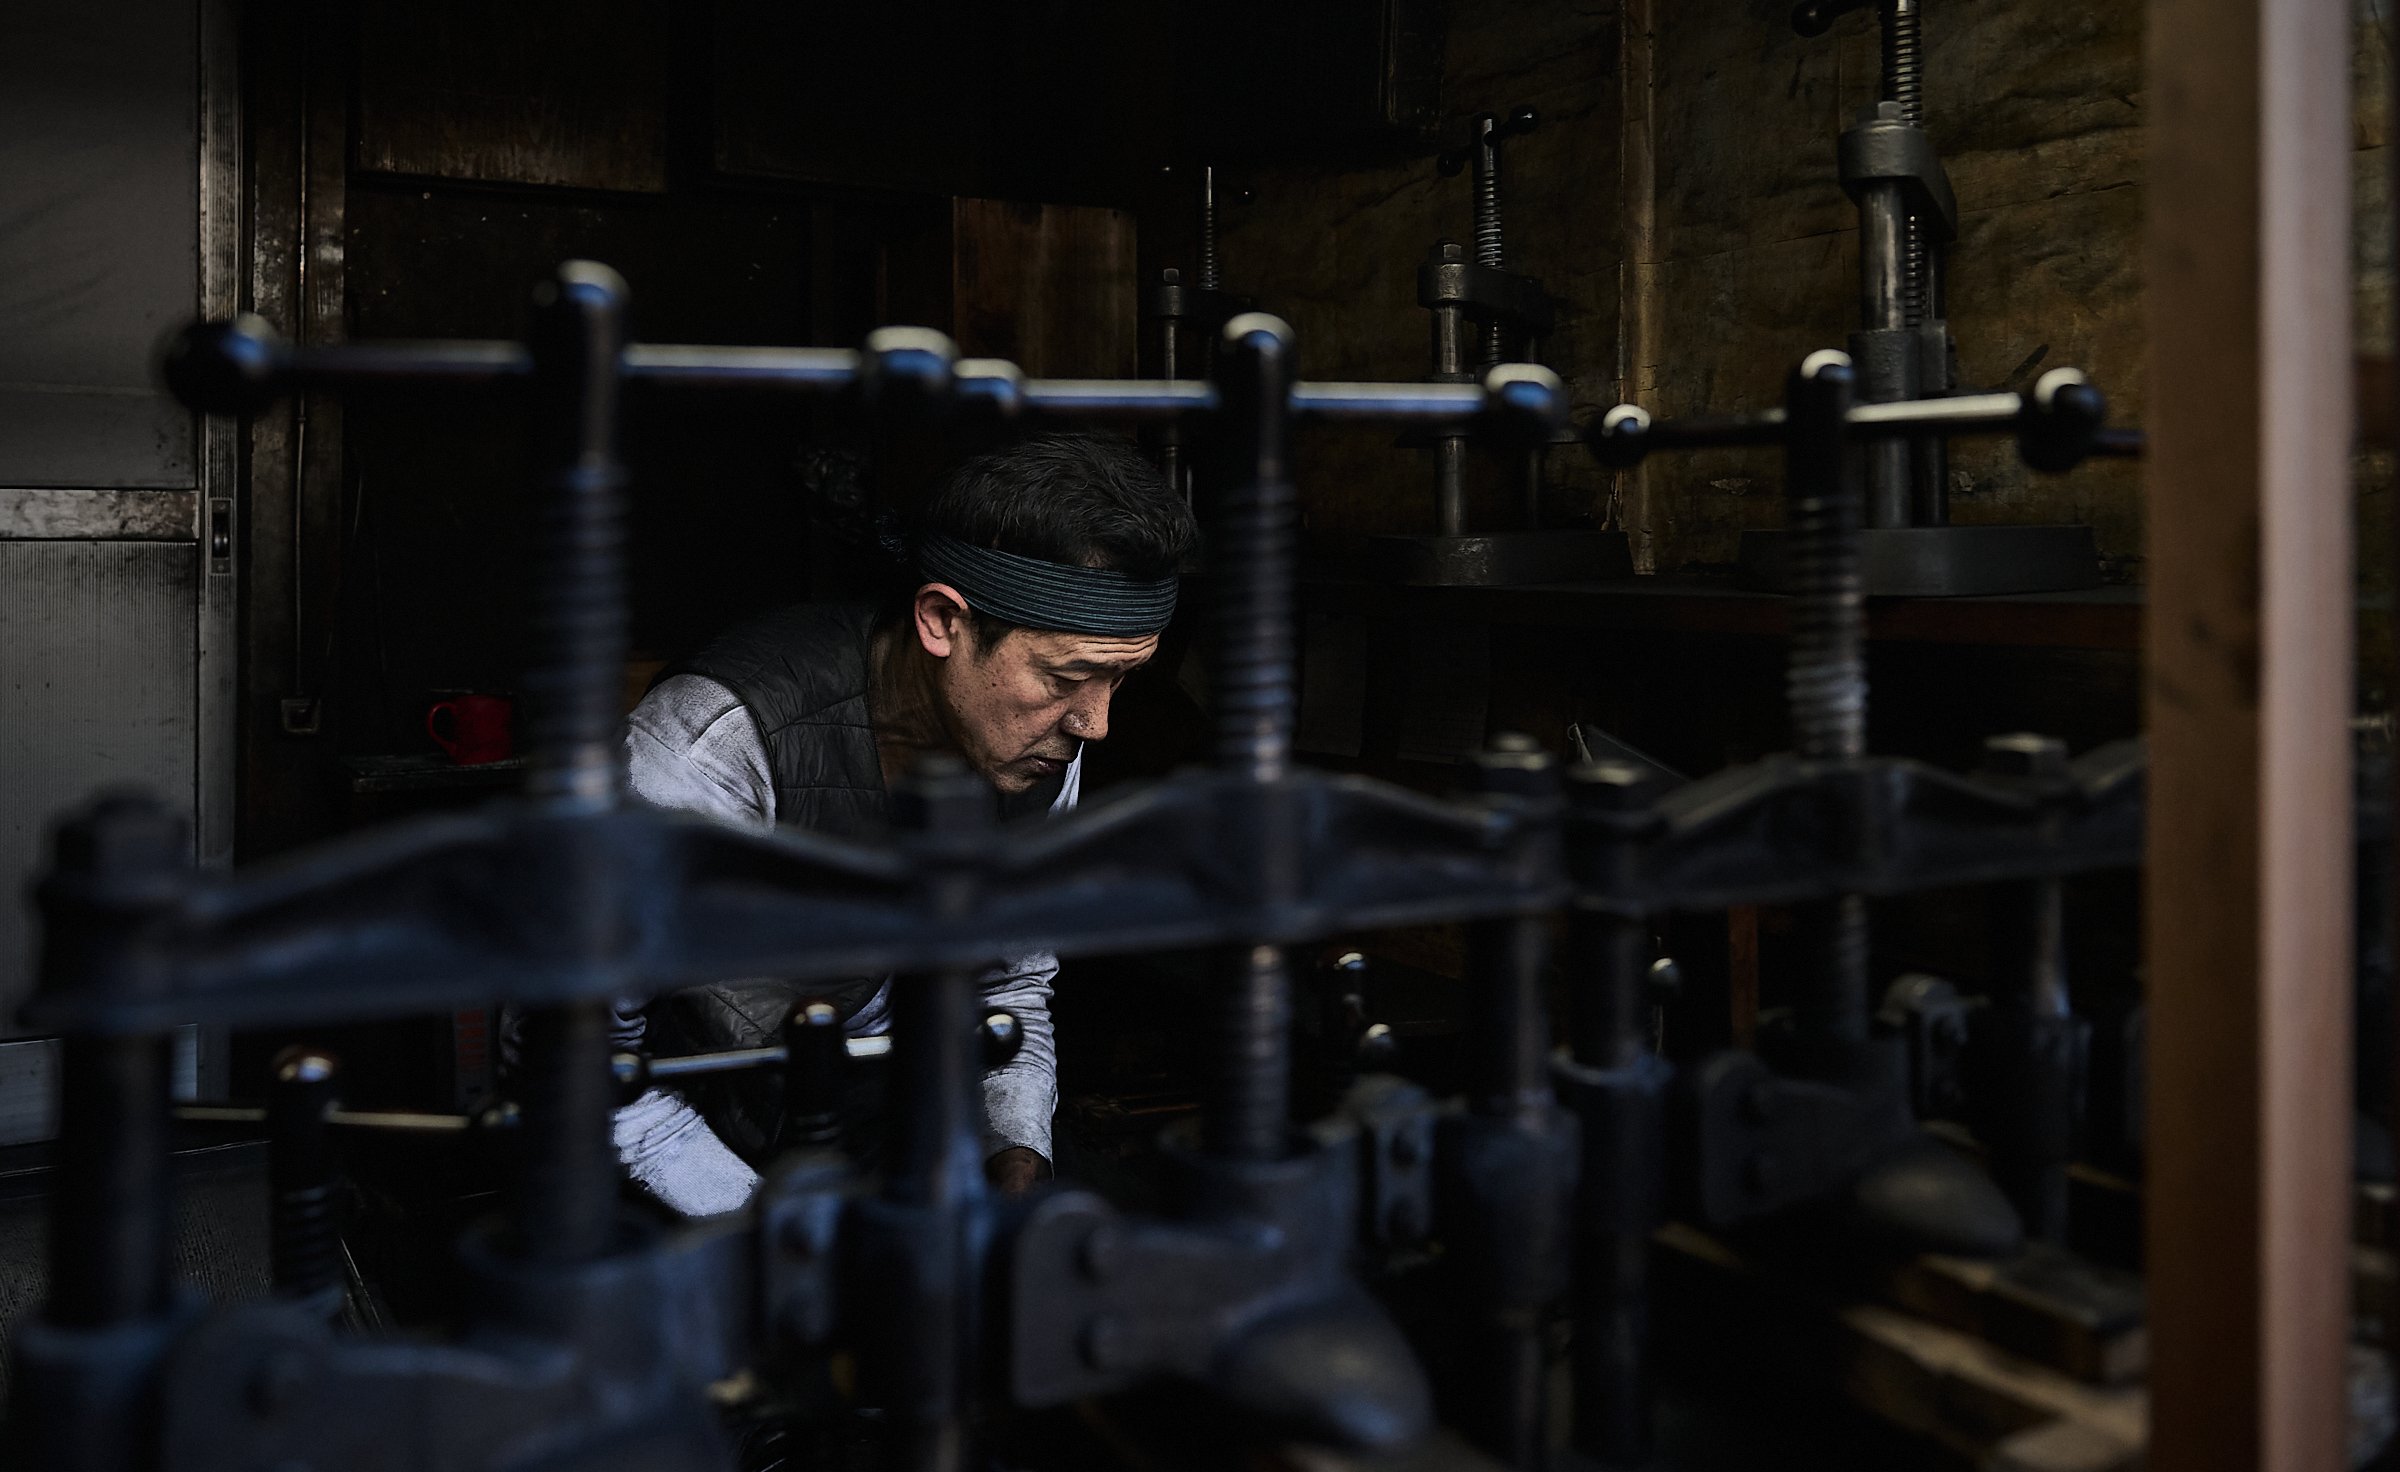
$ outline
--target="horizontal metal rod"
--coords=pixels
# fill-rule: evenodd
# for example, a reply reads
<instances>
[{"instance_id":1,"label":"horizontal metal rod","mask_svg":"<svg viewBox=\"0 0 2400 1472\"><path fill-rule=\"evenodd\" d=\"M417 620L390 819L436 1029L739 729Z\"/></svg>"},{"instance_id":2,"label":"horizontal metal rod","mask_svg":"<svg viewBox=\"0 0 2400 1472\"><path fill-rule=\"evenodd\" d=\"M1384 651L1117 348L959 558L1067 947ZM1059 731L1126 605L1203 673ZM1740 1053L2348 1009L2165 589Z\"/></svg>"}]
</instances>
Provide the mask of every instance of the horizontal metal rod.
<instances>
[{"instance_id":1,"label":"horizontal metal rod","mask_svg":"<svg viewBox=\"0 0 2400 1472\"><path fill-rule=\"evenodd\" d=\"M684 387L711 388L839 389L857 381L862 354L848 349L769 347L714 347L636 344L626 347L621 362L629 380Z\"/></svg>"},{"instance_id":2,"label":"horizontal metal rod","mask_svg":"<svg viewBox=\"0 0 2400 1472\"><path fill-rule=\"evenodd\" d=\"M1481 412L1487 403L1481 385L1416 382L1383 383L1303 382L1293 385L1289 402L1294 415L1332 420L1386 420L1391 419L1463 421Z\"/></svg>"},{"instance_id":3,"label":"horizontal metal rod","mask_svg":"<svg viewBox=\"0 0 2400 1472\"><path fill-rule=\"evenodd\" d=\"M337 1127L420 1133L458 1133L474 1128L477 1121L473 1116L406 1111L355 1111L336 1108L328 1113L327 1122ZM268 1112L260 1107L180 1105L173 1112L177 1120L194 1123L265 1124Z\"/></svg>"},{"instance_id":4,"label":"horizontal metal rod","mask_svg":"<svg viewBox=\"0 0 2400 1472\"><path fill-rule=\"evenodd\" d=\"M1170 419L1214 411L1219 406L1215 385L1202 381L1167 380L1151 381L1089 379L1029 380L1022 385L1022 406L1029 411L1088 417ZM959 385L961 392L972 398L972 381L962 377Z\"/></svg>"},{"instance_id":5,"label":"horizontal metal rod","mask_svg":"<svg viewBox=\"0 0 2400 1472\"><path fill-rule=\"evenodd\" d=\"M2085 436L2083 455L2138 458L2145 442L2140 430L2058 424L2050 405L2014 391L1855 404L1846 417L1846 432L1852 440L1873 441L1918 434L2035 433L2054 432ZM1655 450L1760 446L1782 443L1786 417L1779 407L1741 416L1698 416L1653 420L1637 406L1621 405L1590 425L1584 436L1604 461L1629 462ZM2096 414L2097 400L2086 400Z\"/></svg>"},{"instance_id":6,"label":"horizontal metal rod","mask_svg":"<svg viewBox=\"0 0 2400 1472\"><path fill-rule=\"evenodd\" d=\"M505 342L425 340L413 341L358 342L326 347L294 348L286 370L294 386L319 388L412 382L470 386L531 377L531 352L522 345Z\"/></svg>"},{"instance_id":7,"label":"horizontal metal rod","mask_svg":"<svg viewBox=\"0 0 2400 1472\"><path fill-rule=\"evenodd\" d=\"M831 393L857 385L866 356L850 349L635 344L626 347L621 363L629 383L685 389ZM1214 384L1201 380L1023 379L995 360L961 359L951 383L958 400L1009 410L1085 418L1166 420L1214 413L1221 404ZM431 383L485 385L530 378L530 352L515 343L431 340L352 343L290 350L287 379L298 388L344 388L373 384ZM1294 415L1331 420L1401 420L1464 423L1483 412L1487 401L1481 384L1323 382L1294 384L1289 402Z\"/></svg>"},{"instance_id":8,"label":"horizontal metal rod","mask_svg":"<svg viewBox=\"0 0 2400 1472\"><path fill-rule=\"evenodd\" d=\"M1847 422L1852 436L1869 437L1893 432L1932 429L1960 431L2011 429L2017 426L2025 408L2025 397L2012 391L1881 403L1858 403L1851 408Z\"/></svg>"},{"instance_id":9,"label":"horizontal metal rod","mask_svg":"<svg viewBox=\"0 0 2400 1472\"><path fill-rule=\"evenodd\" d=\"M620 1082L630 1083L643 1079L660 1080L717 1074L786 1063L789 1052L781 1044L704 1054L645 1058L638 1054L618 1053L611 1062ZM884 1057L890 1053L891 1039L887 1035L845 1038L845 1053L852 1059Z\"/></svg>"}]
</instances>

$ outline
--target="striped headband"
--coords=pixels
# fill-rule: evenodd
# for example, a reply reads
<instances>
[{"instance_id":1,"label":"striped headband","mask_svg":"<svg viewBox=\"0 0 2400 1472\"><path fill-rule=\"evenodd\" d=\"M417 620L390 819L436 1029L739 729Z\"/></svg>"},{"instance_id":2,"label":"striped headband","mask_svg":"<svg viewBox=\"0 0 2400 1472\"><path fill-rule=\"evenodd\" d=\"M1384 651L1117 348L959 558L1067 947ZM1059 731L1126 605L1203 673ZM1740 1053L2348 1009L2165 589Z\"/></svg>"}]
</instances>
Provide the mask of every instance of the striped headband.
<instances>
[{"instance_id":1,"label":"striped headband","mask_svg":"<svg viewBox=\"0 0 2400 1472\"><path fill-rule=\"evenodd\" d=\"M918 566L925 579L952 585L975 611L1020 627L1097 635L1134 636L1164 631L1174 614L1179 580L1172 576L1156 581L1136 580L1121 572L1062 564L982 547L937 534L928 534L918 544Z\"/></svg>"}]
</instances>

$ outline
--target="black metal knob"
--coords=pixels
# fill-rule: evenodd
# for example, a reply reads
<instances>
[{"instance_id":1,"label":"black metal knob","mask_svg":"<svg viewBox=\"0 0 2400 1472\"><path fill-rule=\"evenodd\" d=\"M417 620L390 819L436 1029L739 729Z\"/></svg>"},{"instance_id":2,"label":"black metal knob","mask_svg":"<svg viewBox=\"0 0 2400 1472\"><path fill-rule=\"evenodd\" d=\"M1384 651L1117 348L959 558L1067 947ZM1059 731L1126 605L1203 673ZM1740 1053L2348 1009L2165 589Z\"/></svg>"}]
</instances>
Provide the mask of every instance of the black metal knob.
<instances>
[{"instance_id":1,"label":"black metal knob","mask_svg":"<svg viewBox=\"0 0 2400 1472\"><path fill-rule=\"evenodd\" d=\"M782 1123L779 1144L785 1149L834 1146L840 1142L847 1052L840 1010L826 1000L813 998L800 1001L787 1014L782 1031L785 1048Z\"/></svg>"},{"instance_id":2,"label":"black metal knob","mask_svg":"<svg viewBox=\"0 0 2400 1472\"><path fill-rule=\"evenodd\" d=\"M2058 780L2068 775L2069 759L2066 743L2056 738L2030 733L2012 733L1987 738L1983 747L1982 773L1991 776L2019 779Z\"/></svg>"},{"instance_id":3,"label":"black metal knob","mask_svg":"<svg viewBox=\"0 0 2400 1472\"><path fill-rule=\"evenodd\" d=\"M1646 410L1631 404L1619 404L1604 413L1585 433L1586 446L1603 467L1615 470L1631 469L1641 464L1648 452L1652 418Z\"/></svg>"},{"instance_id":4,"label":"black metal knob","mask_svg":"<svg viewBox=\"0 0 2400 1472\"><path fill-rule=\"evenodd\" d=\"M980 1021L978 1031L982 1046L983 1067L988 1071L1002 1067L1014 1059L1023 1045L1023 1026L1015 1015L1006 1011L995 1011L985 1015Z\"/></svg>"},{"instance_id":5,"label":"black metal knob","mask_svg":"<svg viewBox=\"0 0 2400 1472\"><path fill-rule=\"evenodd\" d=\"M1495 437L1511 447L1525 449L1547 445L1568 422L1571 397L1562 381L1549 368L1533 363L1501 363L1486 373L1483 381L1485 426Z\"/></svg>"},{"instance_id":6,"label":"black metal knob","mask_svg":"<svg viewBox=\"0 0 2400 1472\"><path fill-rule=\"evenodd\" d=\"M2093 453L2106 418L2106 399L2078 369L2060 367L2042 375L2024 400L2018 446L2021 459L2032 469L2055 474L2071 469Z\"/></svg>"},{"instance_id":7,"label":"black metal knob","mask_svg":"<svg viewBox=\"0 0 2400 1472\"><path fill-rule=\"evenodd\" d=\"M167 340L159 360L159 375L170 392L187 407L203 413L250 414L269 405L282 393L291 358L291 347L264 317L244 313L226 322L203 322L186 327Z\"/></svg>"},{"instance_id":8,"label":"black metal knob","mask_svg":"<svg viewBox=\"0 0 2400 1472\"><path fill-rule=\"evenodd\" d=\"M931 328L895 326L879 328L869 334L862 350L859 381L861 398L871 411L899 415L940 411L949 403L958 356L956 344L947 336Z\"/></svg>"}]
</instances>

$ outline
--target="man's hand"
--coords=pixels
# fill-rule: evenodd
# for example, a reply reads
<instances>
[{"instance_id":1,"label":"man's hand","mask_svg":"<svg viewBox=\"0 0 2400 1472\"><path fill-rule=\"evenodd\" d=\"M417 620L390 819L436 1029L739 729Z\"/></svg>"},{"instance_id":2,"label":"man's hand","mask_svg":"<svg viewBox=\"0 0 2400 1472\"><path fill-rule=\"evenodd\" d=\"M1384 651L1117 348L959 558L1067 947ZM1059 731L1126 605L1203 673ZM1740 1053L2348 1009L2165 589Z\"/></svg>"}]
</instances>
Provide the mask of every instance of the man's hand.
<instances>
[{"instance_id":1,"label":"man's hand","mask_svg":"<svg viewBox=\"0 0 2400 1472\"><path fill-rule=\"evenodd\" d=\"M1018 1146L1005 1149L988 1158L985 1164L986 1179L1004 1194L1022 1194L1049 1176L1050 1172L1048 1163L1041 1154L1029 1147Z\"/></svg>"}]
</instances>

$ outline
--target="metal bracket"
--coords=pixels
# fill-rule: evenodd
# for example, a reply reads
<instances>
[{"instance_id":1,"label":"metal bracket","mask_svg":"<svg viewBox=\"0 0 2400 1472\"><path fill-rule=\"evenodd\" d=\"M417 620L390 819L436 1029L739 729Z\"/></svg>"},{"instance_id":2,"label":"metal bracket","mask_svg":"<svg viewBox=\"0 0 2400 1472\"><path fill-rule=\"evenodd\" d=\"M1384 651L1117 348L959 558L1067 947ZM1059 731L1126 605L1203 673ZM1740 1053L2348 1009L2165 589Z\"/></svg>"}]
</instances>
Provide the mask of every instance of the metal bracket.
<instances>
[{"instance_id":1,"label":"metal bracket","mask_svg":"<svg viewBox=\"0 0 2400 1472\"><path fill-rule=\"evenodd\" d=\"M1925 130L1892 117L1876 116L1844 129L1838 144L1839 177L1844 190L1855 202L1869 183L1900 181L1906 193L1908 210L1920 220L1933 241L1946 242L1957 238L1958 208L1944 167Z\"/></svg>"},{"instance_id":2,"label":"metal bracket","mask_svg":"<svg viewBox=\"0 0 2400 1472\"><path fill-rule=\"evenodd\" d=\"M1532 336L1545 337L1551 332L1555 319L1555 302L1537 278L1466 261L1430 260L1421 264L1418 271L1418 303L1427 309L1456 305L1487 319L1499 319Z\"/></svg>"}]
</instances>

